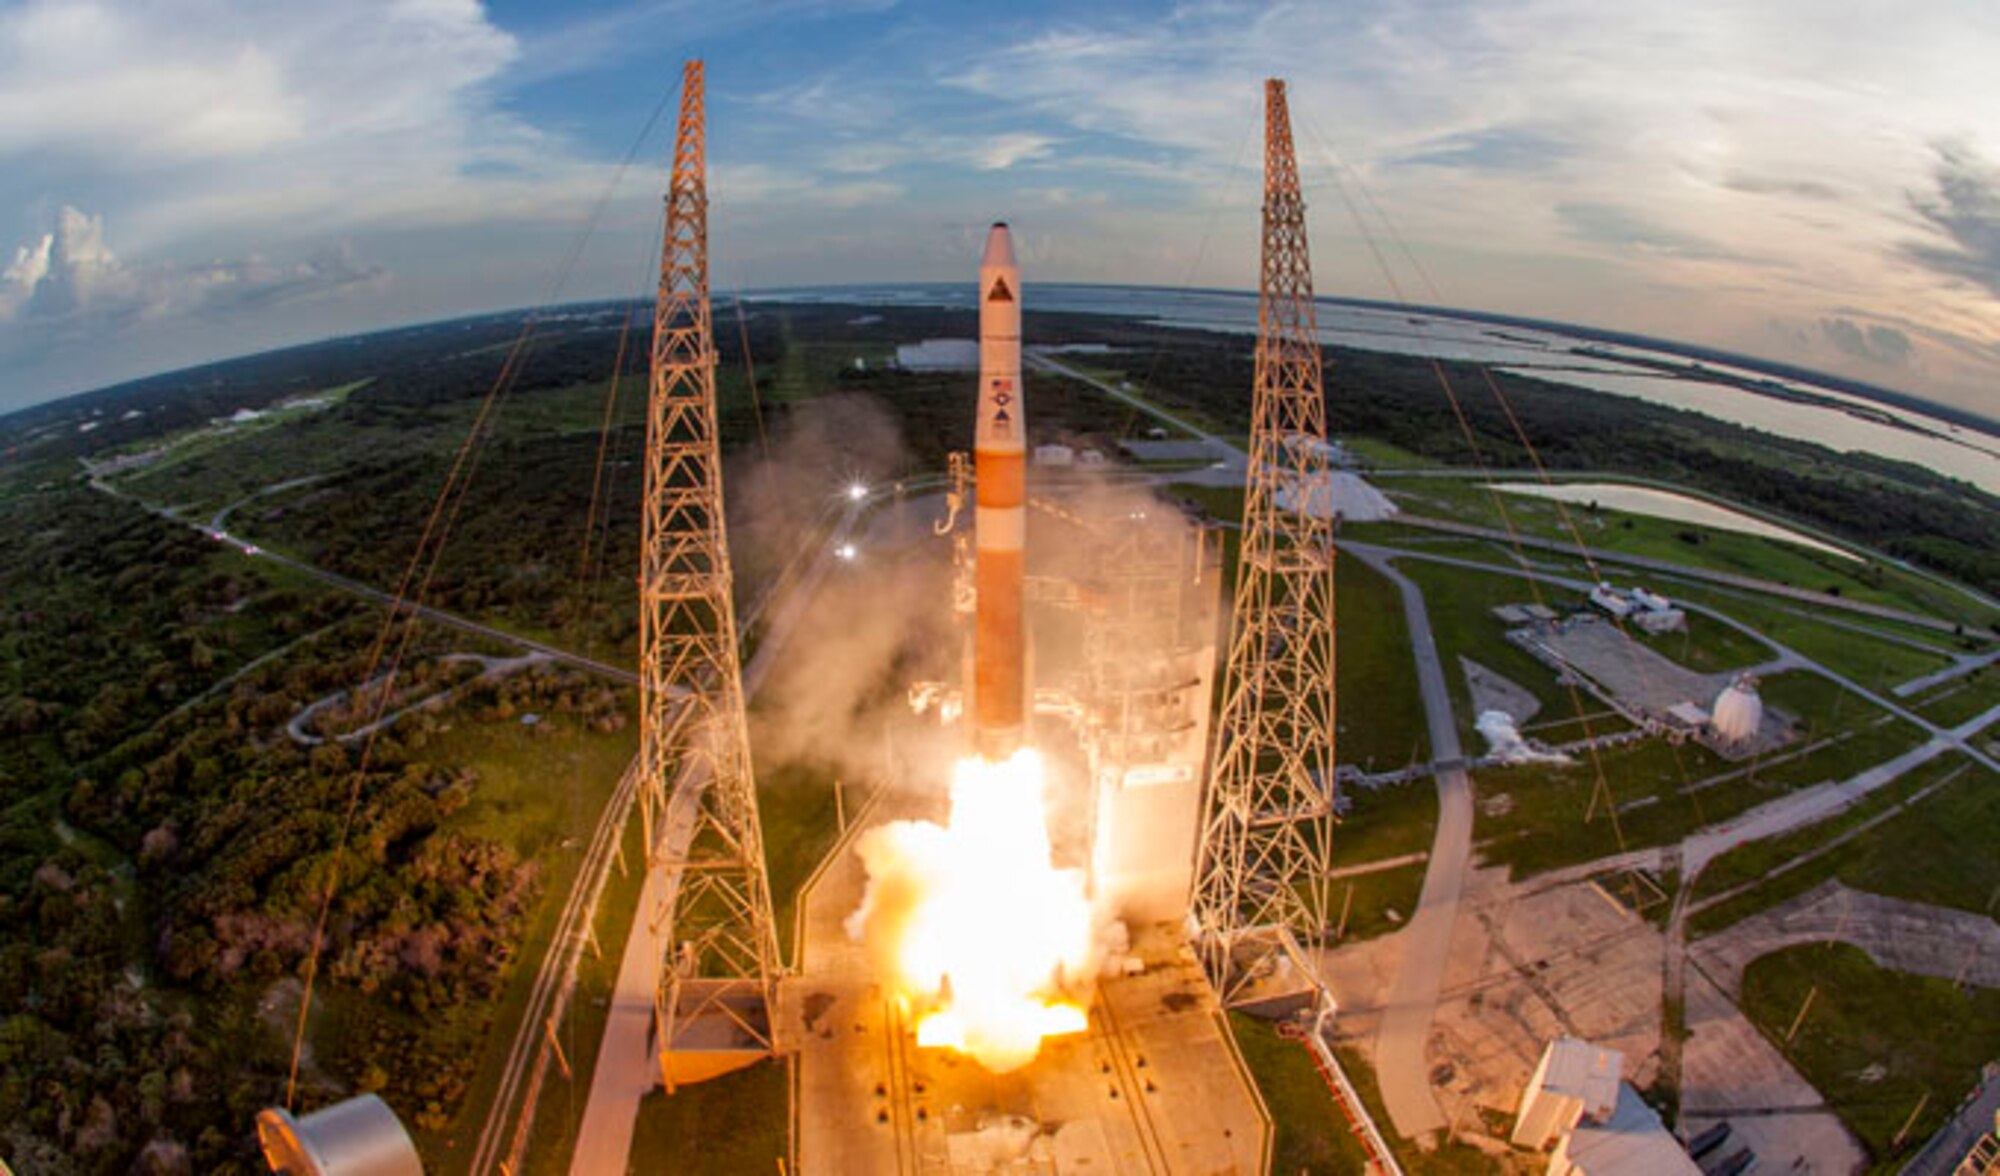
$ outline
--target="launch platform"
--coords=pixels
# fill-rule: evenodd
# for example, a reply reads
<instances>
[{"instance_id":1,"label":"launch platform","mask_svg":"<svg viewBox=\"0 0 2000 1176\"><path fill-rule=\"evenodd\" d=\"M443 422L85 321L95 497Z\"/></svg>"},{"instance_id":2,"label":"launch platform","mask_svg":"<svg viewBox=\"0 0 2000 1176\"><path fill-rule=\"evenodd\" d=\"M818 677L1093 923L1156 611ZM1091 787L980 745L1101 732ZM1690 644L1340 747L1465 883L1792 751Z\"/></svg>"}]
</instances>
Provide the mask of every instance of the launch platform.
<instances>
[{"instance_id":1,"label":"launch platform","mask_svg":"<svg viewBox=\"0 0 2000 1176\"><path fill-rule=\"evenodd\" d=\"M1036 1172L1221 1176L1264 1172L1271 1139L1271 1125L1199 966L1168 927L1138 928L1133 947L1137 965L1099 983L1085 1033L1047 1040L1034 1063L1000 1076L946 1049L918 1049L909 1019L872 975L863 947L849 939L842 923L860 903L866 879L859 859L842 844L802 897L800 969L780 1001L780 1047L797 1058L796 1123L799 1169L808 1176L857 1172L930 1176ZM943 816L937 798L884 796L862 823Z\"/></svg>"}]
</instances>

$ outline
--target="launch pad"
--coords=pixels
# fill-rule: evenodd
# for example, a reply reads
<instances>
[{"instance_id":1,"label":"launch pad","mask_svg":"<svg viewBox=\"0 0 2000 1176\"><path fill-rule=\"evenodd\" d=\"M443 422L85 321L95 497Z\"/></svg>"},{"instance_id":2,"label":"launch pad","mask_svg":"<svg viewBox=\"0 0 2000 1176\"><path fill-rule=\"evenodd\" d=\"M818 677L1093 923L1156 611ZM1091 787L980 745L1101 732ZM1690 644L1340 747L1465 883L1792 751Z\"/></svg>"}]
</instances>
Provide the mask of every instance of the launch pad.
<instances>
[{"instance_id":1,"label":"launch pad","mask_svg":"<svg viewBox=\"0 0 2000 1176\"><path fill-rule=\"evenodd\" d=\"M866 880L860 860L844 842L802 896L800 976L787 982L780 1004L779 1047L797 1058L795 1126L800 1171L806 1174L856 1172L934 1176L1016 1172L1251 1174L1265 1171L1271 1126L1199 965L1170 924L1135 929L1131 967L1097 985L1086 1032L1048 1039L1032 1064L1000 1076L946 1049L920 1049L901 1004L875 979L863 947L849 939L842 924L860 903ZM898 792L872 806L865 823L941 816L939 797Z\"/></svg>"}]
</instances>

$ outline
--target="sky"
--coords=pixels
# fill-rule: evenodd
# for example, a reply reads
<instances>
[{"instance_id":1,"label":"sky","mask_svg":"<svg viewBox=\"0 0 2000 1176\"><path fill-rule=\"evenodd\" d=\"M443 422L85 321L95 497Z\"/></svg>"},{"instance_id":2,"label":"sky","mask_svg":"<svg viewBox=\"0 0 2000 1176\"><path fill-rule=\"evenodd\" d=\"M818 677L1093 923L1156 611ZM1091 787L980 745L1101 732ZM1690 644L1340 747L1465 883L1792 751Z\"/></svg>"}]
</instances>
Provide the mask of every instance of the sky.
<instances>
[{"instance_id":1,"label":"sky","mask_svg":"<svg viewBox=\"0 0 2000 1176\"><path fill-rule=\"evenodd\" d=\"M1336 3L1009 4L857 0L492 0L0 1L0 411L213 358L457 314L650 291L679 65L692 54L707 61L712 284L717 291L850 282L970 279L987 222L1011 220L1028 280L1251 288L1256 284L1263 78L1288 78L1319 292L1520 314L1700 343L1848 376L2000 416L2000 6L1985 0L1697 0L1631 6L1592 0L1342 0Z\"/></svg>"}]
</instances>

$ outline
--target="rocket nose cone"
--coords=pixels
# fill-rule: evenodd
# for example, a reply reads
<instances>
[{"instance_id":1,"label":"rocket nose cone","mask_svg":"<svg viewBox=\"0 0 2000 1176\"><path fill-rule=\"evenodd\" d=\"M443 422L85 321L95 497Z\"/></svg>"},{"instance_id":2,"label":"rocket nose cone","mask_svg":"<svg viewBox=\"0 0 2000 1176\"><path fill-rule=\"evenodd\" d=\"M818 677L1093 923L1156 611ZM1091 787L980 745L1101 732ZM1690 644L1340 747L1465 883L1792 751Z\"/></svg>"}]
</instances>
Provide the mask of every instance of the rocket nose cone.
<instances>
[{"instance_id":1,"label":"rocket nose cone","mask_svg":"<svg viewBox=\"0 0 2000 1176\"><path fill-rule=\"evenodd\" d=\"M1009 229L1005 222L996 222L991 227L981 263L982 268L1001 267L1013 268L1017 266Z\"/></svg>"}]
</instances>

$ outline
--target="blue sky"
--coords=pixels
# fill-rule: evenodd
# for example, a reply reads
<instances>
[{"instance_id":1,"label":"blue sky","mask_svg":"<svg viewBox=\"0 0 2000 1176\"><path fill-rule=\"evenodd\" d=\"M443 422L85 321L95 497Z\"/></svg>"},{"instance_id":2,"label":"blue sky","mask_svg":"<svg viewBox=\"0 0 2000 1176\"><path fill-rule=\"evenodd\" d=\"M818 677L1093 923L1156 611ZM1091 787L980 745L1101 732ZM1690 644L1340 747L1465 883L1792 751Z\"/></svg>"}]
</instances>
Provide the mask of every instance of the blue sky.
<instances>
[{"instance_id":1,"label":"blue sky","mask_svg":"<svg viewBox=\"0 0 2000 1176\"><path fill-rule=\"evenodd\" d=\"M708 60L714 284L719 287L966 277L988 220L1012 219L1031 279L1244 287L1254 284L1262 77L1290 78L1320 292L1475 307L1676 337L1838 372L1992 414L2000 405L2000 4L1930 0L1688 0L1668 6L1557 0L1039 5L776 0L478 4L472 0L155 0L122 4L63 1L0 5L0 409L218 356L412 321L539 302L550 294L578 227L608 192L603 218L561 297L637 294L648 289L668 127L660 125L622 178L617 165L691 53Z\"/></svg>"}]
</instances>

